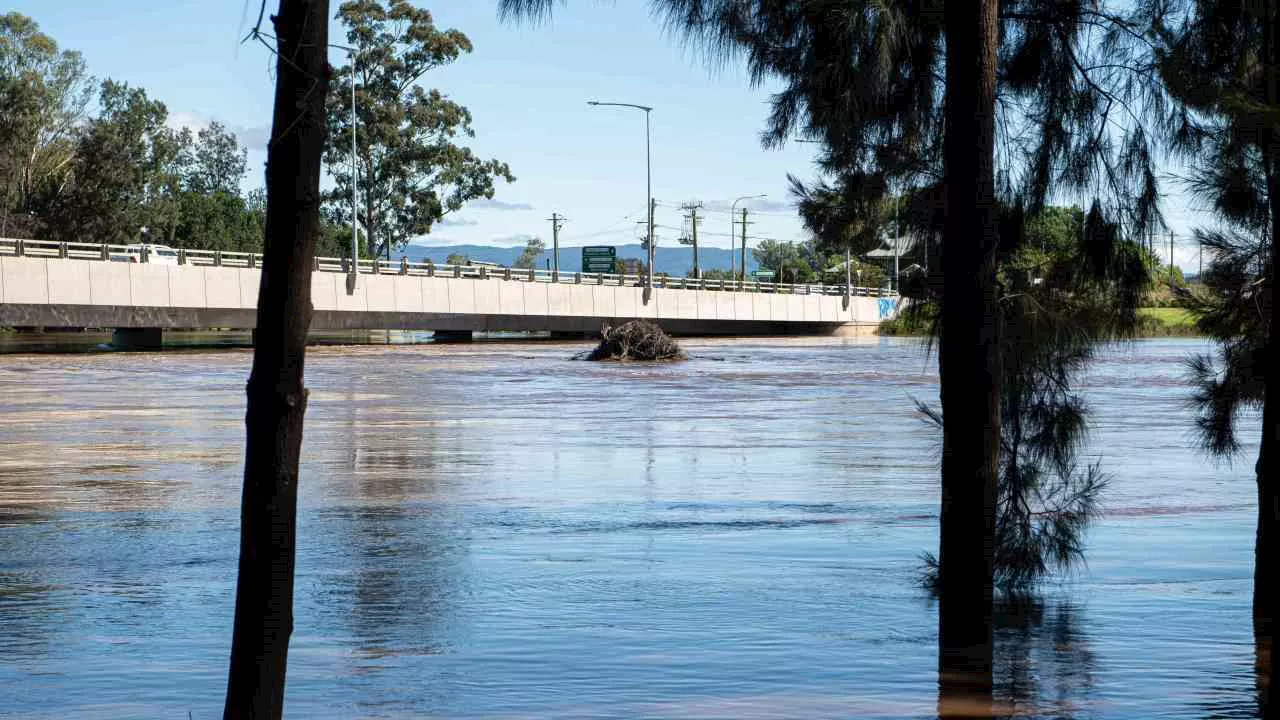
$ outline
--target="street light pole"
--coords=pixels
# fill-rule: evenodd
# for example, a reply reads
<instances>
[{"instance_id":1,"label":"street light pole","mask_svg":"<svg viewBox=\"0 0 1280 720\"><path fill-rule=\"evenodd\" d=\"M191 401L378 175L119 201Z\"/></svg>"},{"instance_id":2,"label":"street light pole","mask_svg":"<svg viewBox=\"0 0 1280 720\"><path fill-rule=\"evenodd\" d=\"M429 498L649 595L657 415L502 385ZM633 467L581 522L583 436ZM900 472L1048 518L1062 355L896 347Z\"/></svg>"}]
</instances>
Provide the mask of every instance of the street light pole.
<instances>
[{"instance_id":1,"label":"street light pole","mask_svg":"<svg viewBox=\"0 0 1280 720\"><path fill-rule=\"evenodd\" d=\"M734 252L734 215L737 203L743 200L765 198L767 194L742 196L735 199L731 205L730 218L731 223L730 234L730 258L731 262L730 277L731 281L735 276L736 266ZM745 251L744 254L744 267L742 268L745 278Z\"/></svg>"},{"instance_id":2,"label":"street light pole","mask_svg":"<svg viewBox=\"0 0 1280 720\"><path fill-rule=\"evenodd\" d=\"M350 54L352 59L351 74L351 138L352 210L351 257L352 269L350 285L353 294L358 276L358 235L357 230L358 192L357 137L356 92L356 59L354 51Z\"/></svg>"},{"instance_id":3,"label":"street light pole","mask_svg":"<svg viewBox=\"0 0 1280 720\"><path fill-rule=\"evenodd\" d=\"M656 255L653 228L653 210L651 170L650 114L653 107L636 104L615 102L587 101L587 104L593 106L604 106L623 107L643 110L645 114L646 140L646 202L645 206L647 230L646 234L648 250L647 254L648 268L646 279L646 287L653 288L654 264Z\"/></svg>"},{"instance_id":4,"label":"street light pole","mask_svg":"<svg viewBox=\"0 0 1280 720\"><path fill-rule=\"evenodd\" d=\"M347 288L348 294L353 294L355 289L358 275L358 234L357 229L358 207L357 121L356 104L356 71L357 63L356 48L338 44L329 44L328 47L344 50L348 53L351 59L351 76L350 80L351 102L351 181L352 185L351 196L351 261L350 272L347 279Z\"/></svg>"}]
</instances>

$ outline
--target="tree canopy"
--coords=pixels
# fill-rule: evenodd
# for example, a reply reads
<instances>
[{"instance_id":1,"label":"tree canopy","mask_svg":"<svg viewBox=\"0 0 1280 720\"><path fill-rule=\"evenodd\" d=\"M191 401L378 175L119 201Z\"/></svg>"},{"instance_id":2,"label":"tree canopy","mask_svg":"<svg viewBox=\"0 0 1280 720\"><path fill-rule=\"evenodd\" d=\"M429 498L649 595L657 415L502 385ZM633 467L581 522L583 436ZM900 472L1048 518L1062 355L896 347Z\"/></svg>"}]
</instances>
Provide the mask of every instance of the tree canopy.
<instances>
[{"instance_id":1,"label":"tree canopy","mask_svg":"<svg viewBox=\"0 0 1280 720\"><path fill-rule=\"evenodd\" d=\"M437 29L429 12L403 0L350 0L339 7L335 18L345 27L348 46L352 47L351 62L336 69L327 102L329 133L324 157L335 188L326 194L329 217L341 224L350 223L353 182L361 198L357 214L373 255L405 246L411 238L428 234L436 222L473 199L493 197L495 180L515 181L506 163L482 159L456 140L473 136L471 112L436 89L426 89L419 83L430 71L453 62L473 49L470 41L461 31ZM351 165L351 81L354 72L356 166Z\"/></svg>"}]
</instances>

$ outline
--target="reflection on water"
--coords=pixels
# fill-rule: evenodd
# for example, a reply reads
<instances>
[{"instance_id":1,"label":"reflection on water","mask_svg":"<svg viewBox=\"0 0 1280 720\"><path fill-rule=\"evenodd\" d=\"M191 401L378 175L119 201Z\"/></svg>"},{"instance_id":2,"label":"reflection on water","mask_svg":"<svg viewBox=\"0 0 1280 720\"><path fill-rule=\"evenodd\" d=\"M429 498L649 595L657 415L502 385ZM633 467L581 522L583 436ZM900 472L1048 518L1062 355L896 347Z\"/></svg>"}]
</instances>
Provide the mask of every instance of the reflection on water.
<instances>
[{"instance_id":1,"label":"reflection on water","mask_svg":"<svg viewBox=\"0 0 1280 720\"><path fill-rule=\"evenodd\" d=\"M928 718L972 709L938 696L936 609L915 585L920 553L936 545L936 440L911 403L937 391L923 347L907 340L795 340L690 342L691 362L653 367L569 362L570 343L315 348L308 357L309 406L300 497L296 606L287 706L294 717ZM215 717L220 713L232 614L247 350L0 357L0 708L24 718ZM1088 569L1032 599L1005 603L996 612L993 709L1001 716L1085 718L1257 717L1256 659L1249 615L1253 489L1248 467L1214 467L1192 450L1179 364L1195 341L1141 343L1098 362L1087 383L1098 424L1091 451L1114 476L1103 519L1090 537Z\"/></svg>"}]
</instances>

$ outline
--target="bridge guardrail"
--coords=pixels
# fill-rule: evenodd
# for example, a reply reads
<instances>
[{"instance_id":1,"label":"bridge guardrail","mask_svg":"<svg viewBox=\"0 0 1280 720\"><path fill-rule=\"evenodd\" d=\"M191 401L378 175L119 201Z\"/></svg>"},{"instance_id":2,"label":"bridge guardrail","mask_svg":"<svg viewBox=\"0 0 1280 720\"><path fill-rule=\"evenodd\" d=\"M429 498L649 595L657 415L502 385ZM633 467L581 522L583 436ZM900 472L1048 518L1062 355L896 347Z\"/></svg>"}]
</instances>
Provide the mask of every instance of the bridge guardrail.
<instances>
[{"instance_id":1,"label":"bridge guardrail","mask_svg":"<svg viewBox=\"0 0 1280 720\"><path fill-rule=\"evenodd\" d=\"M360 274L382 274L548 283L629 286L643 286L645 276L633 274L590 273L504 267L437 264L429 260L416 262L360 259L356 265ZM130 262L130 249L137 246L98 243L61 242L23 239L0 238L0 256L12 256ZM652 279L656 288L810 295L845 295L845 285L767 283L750 280L732 280L671 277L659 274ZM179 265L261 268L262 254L253 253L178 248ZM345 258L315 257L314 271L348 273L351 263ZM851 295L870 297L892 296L891 292L881 288L853 287L848 290Z\"/></svg>"}]
</instances>

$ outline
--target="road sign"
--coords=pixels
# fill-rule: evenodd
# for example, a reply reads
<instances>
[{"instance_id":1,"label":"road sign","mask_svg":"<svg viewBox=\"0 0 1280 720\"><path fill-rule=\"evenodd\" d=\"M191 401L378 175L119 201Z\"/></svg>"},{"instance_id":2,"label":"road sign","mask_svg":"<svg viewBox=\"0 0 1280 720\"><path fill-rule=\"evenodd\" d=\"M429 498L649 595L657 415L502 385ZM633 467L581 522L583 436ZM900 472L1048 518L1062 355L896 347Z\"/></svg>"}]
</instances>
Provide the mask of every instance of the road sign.
<instances>
[{"instance_id":1,"label":"road sign","mask_svg":"<svg viewBox=\"0 0 1280 720\"><path fill-rule=\"evenodd\" d=\"M616 257L616 246L588 246L582 248L582 271L589 273L610 273L614 272Z\"/></svg>"},{"instance_id":2,"label":"road sign","mask_svg":"<svg viewBox=\"0 0 1280 720\"><path fill-rule=\"evenodd\" d=\"M772 280L775 276L775 272L772 270L755 270L750 273L752 277L758 280Z\"/></svg>"}]
</instances>

